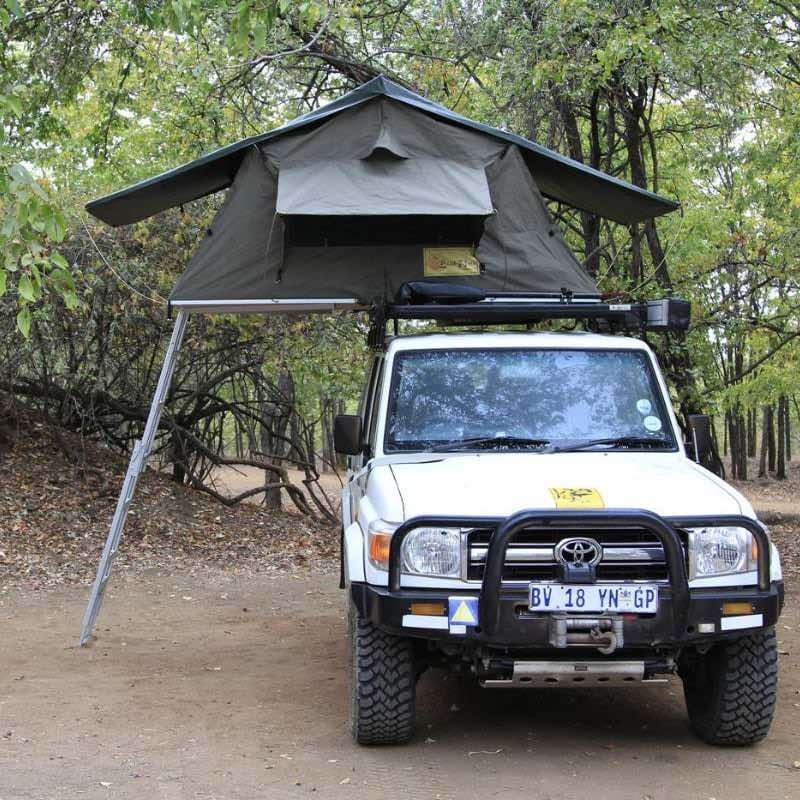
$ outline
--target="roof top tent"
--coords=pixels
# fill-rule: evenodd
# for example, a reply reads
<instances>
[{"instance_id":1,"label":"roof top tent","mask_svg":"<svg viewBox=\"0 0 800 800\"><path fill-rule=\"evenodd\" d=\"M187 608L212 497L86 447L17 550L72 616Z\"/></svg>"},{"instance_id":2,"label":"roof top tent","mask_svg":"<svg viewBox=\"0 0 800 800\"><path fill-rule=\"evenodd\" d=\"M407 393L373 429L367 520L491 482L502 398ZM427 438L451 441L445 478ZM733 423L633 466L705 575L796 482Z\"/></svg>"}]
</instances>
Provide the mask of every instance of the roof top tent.
<instances>
[{"instance_id":1,"label":"roof top tent","mask_svg":"<svg viewBox=\"0 0 800 800\"><path fill-rule=\"evenodd\" d=\"M628 225L675 210L679 204L565 157L528 140L465 118L380 76L324 106L271 131L216 150L189 163L89 203L86 210L114 227L137 222L164 210L227 189L225 200L170 295L170 307L179 312L141 442L135 446L84 619L80 643L89 641L121 536L128 506L153 443L189 312L228 313L321 312L344 309L381 309L381 317L473 319L498 322L559 316L641 317L643 309L602 304L597 286L573 255L545 206L545 197Z\"/></svg>"}]
</instances>

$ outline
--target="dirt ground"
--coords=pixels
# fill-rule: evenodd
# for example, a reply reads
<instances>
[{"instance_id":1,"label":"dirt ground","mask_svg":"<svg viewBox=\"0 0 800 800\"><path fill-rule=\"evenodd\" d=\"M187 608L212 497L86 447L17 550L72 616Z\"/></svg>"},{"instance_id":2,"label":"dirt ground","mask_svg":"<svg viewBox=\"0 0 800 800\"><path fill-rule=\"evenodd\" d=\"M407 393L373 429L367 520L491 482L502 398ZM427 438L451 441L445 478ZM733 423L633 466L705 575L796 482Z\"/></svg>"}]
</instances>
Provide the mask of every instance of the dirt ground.
<instances>
[{"instance_id":1,"label":"dirt ground","mask_svg":"<svg viewBox=\"0 0 800 800\"><path fill-rule=\"evenodd\" d=\"M97 641L87 650L74 646L87 591L71 586L34 593L12 589L0 601L3 646L0 652L0 798L4 800L76 798L294 798L313 795L335 798L469 798L502 797L569 798L796 798L800 789L800 687L800 598L793 594L780 626L781 696L774 728L765 743L748 749L717 749L701 744L689 733L679 685L628 690L497 692L434 671L423 676L419 685L419 735L409 746L377 749L355 748L346 729L346 660L342 595L333 575L243 577L212 571L188 578L159 574L117 580L107 599Z\"/></svg>"},{"instance_id":2,"label":"dirt ground","mask_svg":"<svg viewBox=\"0 0 800 800\"><path fill-rule=\"evenodd\" d=\"M316 796L335 798L610 798L614 800L797 798L800 794L800 476L796 467L788 484L750 482L741 486L760 510L773 516L772 533L783 555L789 598L779 625L781 680L777 718L767 741L750 749L717 749L701 744L689 732L679 681L660 687L597 691L565 690L513 692L482 690L469 681L430 671L419 682L418 736L406 747L375 749L355 748L347 731L347 685L343 593L337 589L337 533L291 514L267 514L253 505L228 509L151 471L141 483L92 646L77 648L80 621L124 466L106 454L92 451L88 469L76 469L62 459L47 430L36 428L0 461L0 800L143 798L161 800L227 800Z\"/></svg>"},{"instance_id":3,"label":"dirt ground","mask_svg":"<svg viewBox=\"0 0 800 800\"><path fill-rule=\"evenodd\" d=\"M222 494L233 496L263 485L264 481L264 471L250 466L221 466L214 469L211 477L215 488ZM324 492L333 504L337 506L342 486L345 479L345 475L330 471L321 473L316 489L318 493ZM287 469L290 481L302 489L308 494L308 489L303 485L304 474L301 470ZM263 495L258 494L243 501L252 505L259 505L263 500ZM284 507L294 510L294 505L284 491L281 499Z\"/></svg>"},{"instance_id":4,"label":"dirt ground","mask_svg":"<svg viewBox=\"0 0 800 800\"><path fill-rule=\"evenodd\" d=\"M750 499L760 518L769 524L781 521L790 521L800 524L800 460L795 460L788 465L786 480L776 480L772 476L758 477L758 461L751 458L748 463L748 481L728 481ZM726 470L730 476L730 465L726 463Z\"/></svg>"}]
</instances>

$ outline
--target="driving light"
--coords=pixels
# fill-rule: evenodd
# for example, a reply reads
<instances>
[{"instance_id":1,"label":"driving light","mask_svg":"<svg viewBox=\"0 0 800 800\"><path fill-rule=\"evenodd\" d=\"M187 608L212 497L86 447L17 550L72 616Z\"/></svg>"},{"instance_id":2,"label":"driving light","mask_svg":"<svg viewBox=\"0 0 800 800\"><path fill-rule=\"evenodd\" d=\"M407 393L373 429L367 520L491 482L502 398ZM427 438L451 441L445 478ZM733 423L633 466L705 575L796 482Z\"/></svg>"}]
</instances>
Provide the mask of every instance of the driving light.
<instances>
[{"instance_id":1,"label":"driving light","mask_svg":"<svg viewBox=\"0 0 800 800\"><path fill-rule=\"evenodd\" d=\"M744 573L755 570L757 562L757 547L750 532L740 527L711 527L689 529L688 551L689 571L689 579Z\"/></svg>"},{"instance_id":2,"label":"driving light","mask_svg":"<svg viewBox=\"0 0 800 800\"><path fill-rule=\"evenodd\" d=\"M459 577L461 565L461 531L456 528L419 528L407 535L402 544L402 564L403 572L420 575L444 577Z\"/></svg>"}]
</instances>

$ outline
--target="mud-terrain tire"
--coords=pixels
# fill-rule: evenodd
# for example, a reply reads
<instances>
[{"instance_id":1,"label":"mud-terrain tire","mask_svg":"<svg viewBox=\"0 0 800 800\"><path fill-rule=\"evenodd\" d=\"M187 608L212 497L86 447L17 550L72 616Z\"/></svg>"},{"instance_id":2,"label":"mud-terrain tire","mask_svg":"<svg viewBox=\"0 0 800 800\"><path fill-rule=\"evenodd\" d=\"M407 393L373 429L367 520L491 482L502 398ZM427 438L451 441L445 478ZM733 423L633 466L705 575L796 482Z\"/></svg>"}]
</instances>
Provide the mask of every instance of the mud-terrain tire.
<instances>
[{"instance_id":1,"label":"mud-terrain tire","mask_svg":"<svg viewBox=\"0 0 800 800\"><path fill-rule=\"evenodd\" d=\"M683 666L681 671L687 708L692 729L701 740L713 745L750 745L762 740L768 733L772 720L776 703L778 682L778 663L777 642L774 628L714 645L706 654L697 656Z\"/></svg>"},{"instance_id":2,"label":"mud-terrain tire","mask_svg":"<svg viewBox=\"0 0 800 800\"><path fill-rule=\"evenodd\" d=\"M350 659L350 721L353 738L359 745L386 745L406 743L412 738L415 726L415 694L416 674L413 643L410 639L394 636L381 630L367 620L360 619L355 608L351 606L348 616Z\"/></svg>"}]
</instances>

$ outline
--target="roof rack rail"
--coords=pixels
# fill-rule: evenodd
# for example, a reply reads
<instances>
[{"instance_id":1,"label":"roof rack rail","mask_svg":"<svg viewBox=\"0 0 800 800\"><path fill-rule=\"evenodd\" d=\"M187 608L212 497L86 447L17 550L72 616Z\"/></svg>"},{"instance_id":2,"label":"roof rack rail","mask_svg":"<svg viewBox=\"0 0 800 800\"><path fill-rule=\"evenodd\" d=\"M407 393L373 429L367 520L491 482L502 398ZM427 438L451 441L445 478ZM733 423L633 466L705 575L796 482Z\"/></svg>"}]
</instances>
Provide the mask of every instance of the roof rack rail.
<instances>
[{"instance_id":1,"label":"roof rack rail","mask_svg":"<svg viewBox=\"0 0 800 800\"><path fill-rule=\"evenodd\" d=\"M586 320L593 329L603 332L681 331L688 329L690 318L690 301L678 298L669 298L639 302L604 302L601 298L588 296L577 297L569 293L548 296L494 295L470 302L437 301L376 304L370 314L369 345L374 348L383 346L387 320L434 320L441 324L460 326L479 325L530 324L551 320Z\"/></svg>"}]
</instances>

